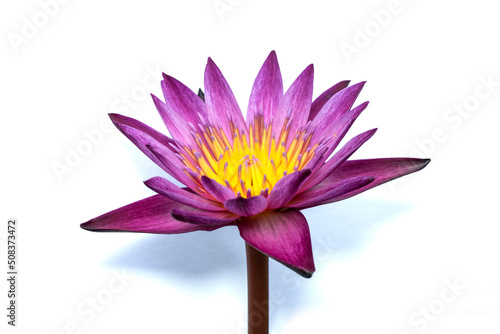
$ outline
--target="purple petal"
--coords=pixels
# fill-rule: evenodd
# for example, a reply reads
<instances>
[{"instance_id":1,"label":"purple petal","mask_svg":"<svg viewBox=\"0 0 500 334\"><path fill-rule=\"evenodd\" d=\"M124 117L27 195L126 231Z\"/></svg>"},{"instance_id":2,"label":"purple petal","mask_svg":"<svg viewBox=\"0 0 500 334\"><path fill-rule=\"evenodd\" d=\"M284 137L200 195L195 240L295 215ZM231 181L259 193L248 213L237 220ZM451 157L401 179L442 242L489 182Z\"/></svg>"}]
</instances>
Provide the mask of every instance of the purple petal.
<instances>
[{"instance_id":1,"label":"purple petal","mask_svg":"<svg viewBox=\"0 0 500 334\"><path fill-rule=\"evenodd\" d=\"M224 202L224 207L228 210L238 215L247 217L259 214L267 208L267 201L265 197L261 195L257 195L259 196L255 196L248 198L238 197L228 200Z\"/></svg>"},{"instance_id":2,"label":"purple petal","mask_svg":"<svg viewBox=\"0 0 500 334\"><path fill-rule=\"evenodd\" d=\"M337 147L344 137L354 122L361 113L368 106L368 102L365 102L360 105L349 111L350 112L345 113L336 121L334 123L330 130L329 136L331 136L330 140L327 144L328 148L323 154L324 160L330 156ZM314 168L309 165L311 164L306 165L306 168L310 168L314 175L323 164L319 163L318 162ZM329 122L329 120L324 120L325 122ZM312 140L316 140L314 138L315 134Z\"/></svg>"},{"instance_id":3,"label":"purple petal","mask_svg":"<svg viewBox=\"0 0 500 334\"><path fill-rule=\"evenodd\" d=\"M375 177L374 181L362 187L344 194L335 198L333 201L338 201L351 197L381 184L397 178L423 169L430 161L430 159L404 158L383 158L379 159L354 160L347 161L333 171L328 177L315 187L303 193L305 195L309 193L326 191L337 187L345 180L363 176L368 177ZM324 204L332 202L332 201L326 201L319 204Z\"/></svg>"},{"instance_id":4,"label":"purple petal","mask_svg":"<svg viewBox=\"0 0 500 334\"><path fill-rule=\"evenodd\" d=\"M158 146L162 146L171 151L170 145L177 146L173 140L143 123L132 118L118 114L109 114L109 116L115 126L130 140L145 154L156 163L158 164L157 160L146 147L146 144L150 142L156 142Z\"/></svg>"},{"instance_id":5,"label":"purple petal","mask_svg":"<svg viewBox=\"0 0 500 334\"><path fill-rule=\"evenodd\" d=\"M315 130L312 140L313 143L323 136L332 136L337 125L337 120L349 111L364 85L365 81L346 88L345 88L333 96L323 107L318 113L313 122L313 127Z\"/></svg>"},{"instance_id":6,"label":"purple petal","mask_svg":"<svg viewBox=\"0 0 500 334\"><path fill-rule=\"evenodd\" d=\"M171 135L175 139L182 142L185 145L192 145L191 129L185 119L167 104L162 101L152 94L153 101L163 121Z\"/></svg>"},{"instance_id":7,"label":"purple petal","mask_svg":"<svg viewBox=\"0 0 500 334\"><path fill-rule=\"evenodd\" d=\"M245 121L233 93L224 77L219 69L212 60L213 59L209 58L205 70L205 99L208 116L215 126L220 126L224 131L229 140L232 141L233 138L230 124L236 124L240 131L248 132Z\"/></svg>"},{"instance_id":8,"label":"purple petal","mask_svg":"<svg viewBox=\"0 0 500 334\"><path fill-rule=\"evenodd\" d=\"M176 178L180 182L191 188L193 183L182 170L184 166L176 156L171 147L176 147L176 142L144 124L131 118L116 114L110 114L110 118L118 129L147 156L168 173ZM168 161L167 165L161 160ZM151 146L155 150L150 150Z\"/></svg>"},{"instance_id":9,"label":"purple petal","mask_svg":"<svg viewBox=\"0 0 500 334\"><path fill-rule=\"evenodd\" d=\"M267 206L269 210L277 209L282 207L292 199L295 195L303 183L312 172L308 169L305 169L289 174L279 180L275 185L269 194L267 200L268 204Z\"/></svg>"},{"instance_id":10,"label":"purple petal","mask_svg":"<svg viewBox=\"0 0 500 334\"><path fill-rule=\"evenodd\" d=\"M178 208L189 208L181 204L165 197L161 195L155 195L130 204L102 215L80 225L84 229L92 231L103 231L101 232L120 231L167 234L174 234L183 233L201 230L208 231L215 230L223 225L199 225L182 222L173 218L171 214L172 210Z\"/></svg>"},{"instance_id":11,"label":"purple petal","mask_svg":"<svg viewBox=\"0 0 500 334\"><path fill-rule=\"evenodd\" d=\"M195 125L199 123L199 119L198 114L202 115L206 115L206 110L202 99L181 82L170 76L163 74L164 79L162 82L162 88L165 100L167 104L183 118L186 122L190 122Z\"/></svg>"},{"instance_id":12,"label":"purple petal","mask_svg":"<svg viewBox=\"0 0 500 334\"><path fill-rule=\"evenodd\" d=\"M158 193L180 203L202 210L215 211L226 211L219 202L213 201L192 193L186 190L180 188L171 182L161 177L154 177L144 182L149 188Z\"/></svg>"},{"instance_id":13,"label":"purple petal","mask_svg":"<svg viewBox=\"0 0 500 334\"><path fill-rule=\"evenodd\" d=\"M183 165L179 160L174 154L163 147L156 145L153 143L146 144L146 149L154 156L156 161L158 161L159 166L163 168L168 174L172 176L177 180L188 187L192 190L205 197L210 196L200 189L200 188L183 170Z\"/></svg>"},{"instance_id":14,"label":"purple petal","mask_svg":"<svg viewBox=\"0 0 500 334\"><path fill-rule=\"evenodd\" d=\"M312 102L311 109L308 120L312 121L317 115L322 108L330 99L333 96L340 91L345 88L349 85L350 81L343 81L336 84L328 89L324 92Z\"/></svg>"},{"instance_id":15,"label":"purple petal","mask_svg":"<svg viewBox=\"0 0 500 334\"><path fill-rule=\"evenodd\" d=\"M249 126L254 122L254 118L258 115L263 115L265 125L269 123L271 117L275 112L283 95L283 86L281 74L275 51L272 51L266 59L255 80L252 89L248 106L247 117L247 125Z\"/></svg>"},{"instance_id":16,"label":"purple petal","mask_svg":"<svg viewBox=\"0 0 500 334\"><path fill-rule=\"evenodd\" d=\"M343 195L365 186L374 181L375 177L360 176L344 180L338 183L332 184L331 188L324 187L307 191L296 196L285 206L288 207L302 209L319 205L323 203L331 203L336 201Z\"/></svg>"},{"instance_id":17,"label":"purple petal","mask_svg":"<svg viewBox=\"0 0 500 334\"><path fill-rule=\"evenodd\" d=\"M174 209L172 212L172 216L176 219L180 221L188 223L204 225L213 226L217 226L234 225L234 223L240 216L227 211L208 211L192 209Z\"/></svg>"},{"instance_id":18,"label":"purple petal","mask_svg":"<svg viewBox=\"0 0 500 334\"><path fill-rule=\"evenodd\" d=\"M334 169L341 165L344 162L364 143L373 136L377 129L372 129L360 134L353 138L346 144L331 158L324 164L313 174L308 179L303 185L299 191L302 192L313 187L319 183L332 173Z\"/></svg>"},{"instance_id":19,"label":"purple petal","mask_svg":"<svg viewBox=\"0 0 500 334\"><path fill-rule=\"evenodd\" d=\"M237 197L232 190L225 186L220 184L214 180L205 176L201 176L201 182L206 191L214 198L220 202L223 203L228 200Z\"/></svg>"},{"instance_id":20,"label":"purple petal","mask_svg":"<svg viewBox=\"0 0 500 334\"><path fill-rule=\"evenodd\" d=\"M289 88L281 100L273 120L273 133L277 139L278 139L284 123L288 116L292 116L289 122L289 134L287 142L287 147L290 145L299 127L306 124L309 116L311 106L313 87L314 69L313 65L309 65L298 77Z\"/></svg>"},{"instance_id":21,"label":"purple petal","mask_svg":"<svg viewBox=\"0 0 500 334\"><path fill-rule=\"evenodd\" d=\"M237 224L242 238L249 244L256 249L280 262L304 277L309 278L315 270L309 228L305 217L297 210L291 209L283 211L266 211L256 216L242 218Z\"/></svg>"}]
</instances>

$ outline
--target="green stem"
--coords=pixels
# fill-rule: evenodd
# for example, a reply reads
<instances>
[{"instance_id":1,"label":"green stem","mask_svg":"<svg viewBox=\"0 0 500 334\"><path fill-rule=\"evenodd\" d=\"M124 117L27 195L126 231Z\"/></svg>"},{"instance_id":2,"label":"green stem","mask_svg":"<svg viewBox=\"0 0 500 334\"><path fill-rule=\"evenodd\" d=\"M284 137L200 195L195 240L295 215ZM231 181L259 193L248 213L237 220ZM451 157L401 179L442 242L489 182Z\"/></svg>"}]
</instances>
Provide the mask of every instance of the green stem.
<instances>
[{"instance_id":1,"label":"green stem","mask_svg":"<svg viewBox=\"0 0 500 334\"><path fill-rule=\"evenodd\" d=\"M246 244L247 268L248 300L248 334L269 334L269 289L268 256L258 251L247 243Z\"/></svg>"}]
</instances>

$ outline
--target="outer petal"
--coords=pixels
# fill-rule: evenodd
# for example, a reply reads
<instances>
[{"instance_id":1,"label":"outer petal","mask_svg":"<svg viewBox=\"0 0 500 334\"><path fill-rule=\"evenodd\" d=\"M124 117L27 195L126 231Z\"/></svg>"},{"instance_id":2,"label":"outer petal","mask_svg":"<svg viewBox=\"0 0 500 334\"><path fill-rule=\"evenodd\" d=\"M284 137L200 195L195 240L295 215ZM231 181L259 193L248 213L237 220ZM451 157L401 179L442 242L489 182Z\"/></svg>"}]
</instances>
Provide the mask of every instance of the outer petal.
<instances>
[{"instance_id":1,"label":"outer petal","mask_svg":"<svg viewBox=\"0 0 500 334\"><path fill-rule=\"evenodd\" d=\"M188 206L202 210L215 211L227 211L219 202L213 201L192 193L186 190L180 188L171 182L161 177L154 177L144 182L149 188L156 192L173 200Z\"/></svg>"},{"instance_id":2,"label":"outer petal","mask_svg":"<svg viewBox=\"0 0 500 334\"><path fill-rule=\"evenodd\" d=\"M259 196L255 196L248 198L238 197L228 200L224 202L224 207L228 210L240 216L245 216L247 217L259 214L267 208L267 201L265 197L261 195L257 195Z\"/></svg>"},{"instance_id":3,"label":"outer petal","mask_svg":"<svg viewBox=\"0 0 500 334\"><path fill-rule=\"evenodd\" d=\"M354 122L364 109L368 106L368 102L365 102L360 105L345 113L337 120L334 123L330 130L329 136L329 141L324 145L328 148L323 154L324 159L321 161L323 162L330 156L337 147L348 131ZM314 167L312 165L314 158L312 159L306 167L311 169L311 170L314 175L322 165L321 163L317 163ZM316 136L316 132L313 136L312 142L314 142L314 136ZM324 122L330 122L330 120L324 120Z\"/></svg>"},{"instance_id":4,"label":"outer petal","mask_svg":"<svg viewBox=\"0 0 500 334\"><path fill-rule=\"evenodd\" d=\"M121 231L166 234L175 234L195 231L199 230L212 231L224 225L199 225L182 222L173 218L171 214L172 210L176 208L189 208L181 204L165 197L161 195L155 195L130 204L102 215L80 225L84 229L92 231Z\"/></svg>"},{"instance_id":5,"label":"outer petal","mask_svg":"<svg viewBox=\"0 0 500 334\"><path fill-rule=\"evenodd\" d=\"M214 198L220 202L223 203L228 200L236 197L233 191L232 191L227 187L220 184L214 180L205 176L201 176L201 182L206 191Z\"/></svg>"},{"instance_id":6,"label":"outer petal","mask_svg":"<svg viewBox=\"0 0 500 334\"><path fill-rule=\"evenodd\" d=\"M356 177L375 177L374 181L362 187L343 194L331 200L321 202L315 205L324 204L342 200L351 197L376 186L386 182L397 178L423 169L430 161L430 159L404 158L384 158L380 159L353 160L344 162L341 166L336 169L322 182L315 187L305 192L301 195L324 192L337 187L346 180Z\"/></svg>"},{"instance_id":7,"label":"outer petal","mask_svg":"<svg viewBox=\"0 0 500 334\"><path fill-rule=\"evenodd\" d=\"M304 70L292 84L283 97L273 119L273 127L272 131L277 140L278 140L285 120L289 119L289 134L287 142L287 148L289 146L295 136L299 126L304 126L307 122L309 116L311 105L313 88L314 68L312 64Z\"/></svg>"},{"instance_id":8,"label":"outer petal","mask_svg":"<svg viewBox=\"0 0 500 334\"><path fill-rule=\"evenodd\" d=\"M233 139L230 123L236 124L240 131L248 132L245 121L233 93L224 77L219 69L212 60L213 59L209 58L206 66L205 75L205 99L208 116L213 124L213 125L221 127L230 141Z\"/></svg>"},{"instance_id":9,"label":"outer petal","mask_svg":"<svg viewBox=\"0 0 500 334\"><path fill-rule=\"evenodd\" d=\"M232 225L240 216L227 211L207 211L194 209L190 208L191 209L174 209L172 212L173 217L179 220L187 223L200 224L210 226L219 226Z\"/></svg>"},{"instance_id":10,"label":"outer petal","mask_svg":"<svg viewBox=\"0 0 500 334\"><path fill-rule=\"evenodd\" d=\"M192 190L205 197L209 197L209 195L184 172L182 167L177 157L173 153L168 151L164 148L160 146L152 144L147 144L146 147L149 151L155 158L158 162L160 166L177 180L182 183L188 187Z\"/></svg>"},{"instance_id":11,"label":"outer petal","mask_svg":"<svg viewBox=\"0 0 500 334\"><path fill-rule=\"evenodd\" d=\"M119 130L130 140L147 156L168 173L181 182L195 191L196 187L193 182L183 171L184 167L181 162L176 156L174 150L178 150L175 141L174 141L144 124L131 118L116 114L110 114L110 117Z\"/></svg>"},{"instance_id":12,"label":"outer petal","mask_svg":"<svg viewBox=\"0 0 500 334\"><path fill-rule=\"evenodd\" d=\"M312 172L308 169L304 169L299 171L289 174L279 180L269 194L267 200L268 204L267 206L269 210L280 208L282 207L292 199L300 188L303 183Z\"/></svg>"},{"instance_id":13,"label":"outer petal","mask_svg":"<svg viewBox=\"0 0 500 334\"><path fill-rule=\"evenodd\" d=\"M186 122L190 122L195 125L198 124L199 120L198 114L205 116L206 112L205 106L202 99L181 82L170 76L163 74L164 79L162 82L162 88L165 100L167 104L183 118Z\"/></svg>"},{"instance_id":14,"label":"outer petal","mask_svg":"<svg viewBox=\"0 0 500 334\"><path fill-rule=\"evenodd\" d=\"M242 218L237 224L241 235L244 240L254 248L282 263L304 277L309 278L315 270L309 228L305 217L297 210L291 209L284 211L266 211L256 216Z\"/></svg>"},{"instance_id":15,"label":"outer petal","mask_svg":"<svg viewBox=\"0 0 500 334\"><path fill-rule=\"evenodd\" d=\"M348 142L332 157L323 165L312 175L308 179L301 188L300 192L302 192L313 187L319 183L332 173L334 169L341 165L344 162L363 144L369 139L373 136L377 129L372 129L358 135L353 138Z\"/></svg>"},{"instance_id":16,"label":"outer petal","mask_svg":"<svg viewBox=\"0 0 500 334\"><path fill-rule=\"evenodd\" d=\"M315 118L313 122L313 126L315 130L312 140L314 142L323 136L331 136L337 126L336 120L349 111L364 85L366 82L362 82L346 88L336 94L324 105Z\"/></svg>"},{"instance_id":17,"label":"outer petal","mask_svg":"<svg viewBox=\"0 0 500 334\"><path fill-rule=\"evenodd\" d=\"M155 96L151 95L153 99L155 105L162 119L173 138L180 141L186 145L192 145L191 129L183 116L179 115L175 110Z\"/></svg>"},{"instance_id":18,"label":"outer petal","mask_svg":"<svg viewBox=\"0 0 500 334\"><path fill-rule=\"evenodd\" d=\"M294 197L286 206L287 207L302 209L319 205L326 202L330 203L334 202L343 195L361 188L374 181L375 177L360 176L345 180L344 180L327 189L327 187L320 188L305 192Z\"/></svg>"},{"instance_id":19,"label":"outer petal","mask_svg":"<svg viewBox=\"0 0 500 334\"><path fill-rule=\"evenodd\" d=\"M252 89L249 101L247 115L247 125L249 126L254 122L254 118L258 115L262 115L265 123L269 123L271 117L278 107L280 100L283 95L283 86L281 74L275 51L272 51L266 59L255 80Z\"/></svg>"},{"instance_id":20,"label":"outer petal","mask_svg":"<svg viewBox=\"0 0 500 334\"><path fill-rule=\"evenodd\" d=\"M171 146L176 147L176 142L159 132L137 120L118 114L109 114L110 118L116 127L130 140L146 155L157 164L161 166L158 160L146 147L146 143L155 142L158 146L162 146L166 149L172 152Z\"/></svg>"},{"instance_id":21,"label":"outer petal","mask_svg":"<svg viewBox=\"0 0 500 334\"><path fill-rule=\"evenodd\" d=\"M349 85L350 81L346 80L348 81L342 81L329 88L318 97L314 100L311 106L311 110L309 115L309 119L310 121L314 120L314 119L322 108L330 99L333 96L340 91L345 88Z\"/></svg>"}]
</instances>

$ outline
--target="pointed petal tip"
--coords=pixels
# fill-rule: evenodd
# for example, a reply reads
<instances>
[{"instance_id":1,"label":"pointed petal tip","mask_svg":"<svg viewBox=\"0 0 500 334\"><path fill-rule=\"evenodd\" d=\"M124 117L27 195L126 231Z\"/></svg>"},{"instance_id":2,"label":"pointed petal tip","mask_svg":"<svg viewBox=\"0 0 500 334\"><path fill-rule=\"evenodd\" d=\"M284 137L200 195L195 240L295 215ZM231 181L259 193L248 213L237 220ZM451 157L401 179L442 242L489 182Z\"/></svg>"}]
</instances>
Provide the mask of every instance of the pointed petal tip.
<instances>
[{"instance_id":1,"label":"pointed petal tip","mask_svg":"<svg viewBox=\"0 0 500 334\"><path fill-rule=\"evenodd\" d=\"M81 222L80 227L85 230L92 231L91 226L91 224L92 220L88 221L84 223L82 223Z\"/></svg>"}]
</instances>

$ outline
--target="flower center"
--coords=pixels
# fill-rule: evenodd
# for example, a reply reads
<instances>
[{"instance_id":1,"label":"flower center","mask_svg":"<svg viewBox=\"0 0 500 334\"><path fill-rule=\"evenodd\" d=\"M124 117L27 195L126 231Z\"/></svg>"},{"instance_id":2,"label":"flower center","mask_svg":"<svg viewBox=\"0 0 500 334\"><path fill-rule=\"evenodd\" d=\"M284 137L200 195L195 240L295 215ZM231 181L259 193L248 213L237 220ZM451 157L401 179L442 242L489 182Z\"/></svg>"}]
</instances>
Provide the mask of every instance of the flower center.
<instances>
[{"instance_id":1,"label":"flower center","mask_svg":"<svg viewBox=\"0 0 500 334\"><path fill-rule=\"evenodd\" d=\"M310 162L314 155L314 151L318 144L309 147L313 131L308 131L309 124L304 127L300 127L287 147L290 117L285 120L277 140L272 133L272 122L265 124L262 115L258 115L250 126L248 134L238 129L235 124L231 124L232 140L230 141L222 129L207 125L200 126L197 132L192 125L192 135L196 142L196 147L183 146L179 153L181 160L186 167L185 172L202 188L200 178L204 175L231 189L236 195L248 198L260 194L266 196L270 193L278 180L289 174L302 169Z\"/></svg>"}]
</instances>

